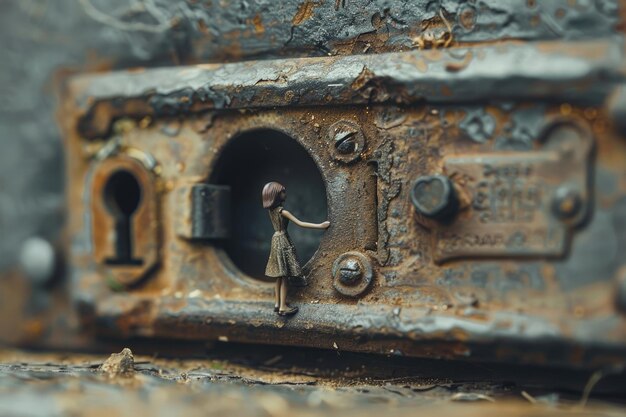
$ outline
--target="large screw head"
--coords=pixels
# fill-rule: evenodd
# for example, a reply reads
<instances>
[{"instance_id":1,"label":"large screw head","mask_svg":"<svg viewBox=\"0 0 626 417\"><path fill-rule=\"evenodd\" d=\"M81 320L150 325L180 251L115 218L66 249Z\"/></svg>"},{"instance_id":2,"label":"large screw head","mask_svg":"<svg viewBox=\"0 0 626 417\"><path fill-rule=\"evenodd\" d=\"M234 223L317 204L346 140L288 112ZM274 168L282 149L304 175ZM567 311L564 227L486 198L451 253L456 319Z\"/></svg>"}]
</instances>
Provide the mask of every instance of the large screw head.
<instances>
[{"instance_id":1,"label":"large screw head","mask_svg":"<svg viewBox=\"0 0 626 417\"><path fill-rule=\"evenodd\" d=\"M360 128L356 123L345 120L341 120L331 125L327 133L327 137L331 148L331 153L336 160L345 163L350 163L359 159L365 147L365 140L362 132Z\"/></svg>"},{"instance_id":2,"label":"large screw head","mask_svg":"<svg viewBox=\"0 0 626 417\"><path fill-rule=\"evenodd\" d=\"M359 252L354 251L345 253L339 256L335 261L332 268L333 280L333 285L336 290L343 295L351 297L355 297L364 293L371 283L373 275L373 269L370 259L365 255Z\"/></svg>"},{"instance_id":3,"label":"large screw head","mask_svg":"<svg viewBox=\"0 0 626 417\"><path fill-rule=\"evenodd\" d=\"M354 285L358 283L362 277L363 272L362 267L358 260L352 257L348 257L343 259L339 266L338 274L339 274L338 278L343 285Z\"/></svg>"},{"instance_id":4,"label":"large screw head","mask_svg":"<svg viewBox=\"0 0 626 417\"><path fill-rule=\"evenodd\" d=\"M411 193L411 200L416 209L422 216L442 222L448 221L453 217L457 210L459 205L457 196L451 181L446 177L442 175L428 175L419 177L414 184Z\"/></svg>"}]
</instances>

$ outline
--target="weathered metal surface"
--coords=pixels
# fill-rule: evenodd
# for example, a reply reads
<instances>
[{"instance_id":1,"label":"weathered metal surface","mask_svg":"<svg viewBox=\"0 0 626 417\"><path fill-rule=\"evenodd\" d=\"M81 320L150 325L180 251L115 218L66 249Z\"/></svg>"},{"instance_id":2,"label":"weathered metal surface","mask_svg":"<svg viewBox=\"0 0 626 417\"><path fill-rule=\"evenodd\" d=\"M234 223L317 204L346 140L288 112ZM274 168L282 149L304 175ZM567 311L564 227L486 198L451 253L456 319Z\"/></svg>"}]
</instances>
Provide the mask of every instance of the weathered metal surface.
<instances>
[{"instance_id":1,"label":"weathered metal surface","mask_svg":"<svg viewBox=\"0 0 626 417\"><path fill-rule=\"evenodd\" d=\"M67 285L71 284L85 330L116 337L151 336L267 342L414 355L593 366L624 361L623 258L626 242L623 122L623 6L618 2L526 1L478 2L282 2L246 2L239 5L185 1L106 2L65 0L54 4L29 1L2 4L3 63L0 77L7 101L0 109L1 140L0 169L0 266L11 265L23 239L37 232L55 240L61 223L61 143L52 118L53 101L48 94L52 74L76 69L94 71L141 66L187 65L168 69L146 69L78 77L58 112L67 137L67 163L71 280L62 280L54 290L31 288L19 280L3 278L0 311L23 314L17 327L3 323L1 335L31 345L50 338L80 347L84 341L68 312ZM472 258L436 264L428 231L409 202L415 178L444 172L445 161L472 154L493 157L505 150L527 161L542 150L541 131L556 114L589 125L597 153L591 157L589 194L584 196L568 188L556 188L551 212L577 224L577 215L589 209L588 216L569 231L561 252L548 258L539 252L525 258ZM226 145L262 126L286 133L316 160L328 196L328 213L334 225L307 266L309 285L295 291L294 298L304 309L290 322L281 321L267 311L272 291L238 263L230 243L263 252L263 225L242 200L232 208L260 225L248 238L235 223L233 239L214 245L178 237L178 192L193 183L203 186L227 171L219 161ZM106 277L107 268L94 256L86 174L115 141L152 153L160 168L154 176L158 215L159 265L127 292ZM375 281L353 301L335 291L330 266L338 256L353 249L373 257ZM328 135L335 123L348 121L363 133L363 145L352 146L353 135L339 137L338 148ZM306 204L321 186L299 181L297 196ZM351 166L338 162L333 150L359 153ZM325 205L308 205L314 217L325 218ZM308 253L315 252L317 241L302 235ZM74 340L56 332L68 324ZM104 235L111 236L111 227L99 225ZM246 58L256 62L221 64ZM462 204L469 196L459 193Z\"/></svg>"},{"instance_id":2,"label":"weathered metal surface","mask_svg":"<svg viewBox=\"0 0 626 417\"><path fill-rule=\"evenodd\" d=\"M457 257L563 256L567 247L570 230L580 224L589 214L591 156L594 148L591 134L587 129L558 119L537 139L539 150L523 153L512 151L484 154L467 154L445 158L443 162L445 173L453 178L460 191L469 201L453 221L448 224L431 227L433 235L433 251L435 261L440 262Z\"/></svg>"},{"instance_id":3,"label":"weathered metal surface","mask_svg":"<svg viewBox=\"0 0 626 417\"><path fill-rule=\"evenodd\" d=\"M497 45L483 45L467 48L372 55L346 56L202 65L185 68L166 68L151 70L148 76L142 71L125 71L93 76L86 75L74 79L71 88L81 117L77 125L81 135L91 138L102 138L110 133L113 121L119 117L164 116L196 112L210 109L387 103L398 105L429 103L467 103L504 100L559 101L599 105L623 79L625 65L622 39L572 43L552 42L534 43L502 42Z\"/></svg>"},{"instance_id":4,"label":"weathered metal surface","mask_svg":"<svg viewBox=\"0 0 626 417\"><path fill-rule=\"evenodd\" d=\"M78 76L69 83L64 124L68 138L69 204L75 211L69 226L77 301L99 333L116 337L142 336L287 344L408 355L562 364L591 367L624 362L626 355L626 321L615 305L615 282L626 243L624 163L626 144L611 124L605 101L623 82L624 55L621 38L584 42L503 43L450 49L386 54L292 59ZM301 310L289 320L273 315L271 289L220 244L191 244L176 237L174 222L176 188L190 183L235 184L227 177L240 174L254 182L270 175L267 166L249 164L232 171L220 160L234 141L242 152L268 131L280 132L283 143L298 143L315 163L325 186L325 195L301 194L293 210L326 197L331 225L306 267L308 285L293 290L291 298ZM86 144L95 152L112 140L150 152L162 167L159 180L172 185L162 190L163 263L142 286L124 293L112 292L93 271L84 242L91 238L82 221L91 215L82 204L84 170L90 165ZM459 212L449 224L424 222L410 201L415 179L429 175L446 175L458 196ZM333 262L343 254L355 251L372 256L372 283L348 297L342 291L360 271L347 264L333 270ZM526 239L486 241L487 248L454 247L437 233L444 229L483 236L531 234ZM234 199L232 224L262 230L270 225L262 220L260 203ZM494 177L499 192L492 193L497 210L481 201L482 184ZM273 149L256 148L253 160L280 155L280 140ZM307 188L307 179L286 179L288 189ZM290 153L272 163L292 170ZM237 244L260 245L254 238ZM589 256L591 250L601 251L603 256ZM327 218L321 207L314 215ZM544 233L536 240L535 228Z\"/></svg>"}]
</instances>

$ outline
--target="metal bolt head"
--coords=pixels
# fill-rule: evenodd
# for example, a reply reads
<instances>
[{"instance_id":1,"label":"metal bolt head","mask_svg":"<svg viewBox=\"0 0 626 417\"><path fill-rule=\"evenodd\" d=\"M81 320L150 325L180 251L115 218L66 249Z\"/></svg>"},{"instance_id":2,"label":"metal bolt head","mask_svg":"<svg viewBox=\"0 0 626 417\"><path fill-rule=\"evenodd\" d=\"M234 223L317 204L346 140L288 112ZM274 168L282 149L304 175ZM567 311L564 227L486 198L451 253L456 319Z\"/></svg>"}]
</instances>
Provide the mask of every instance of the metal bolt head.
<instances>
[{"instance_id":1,"label":"metal bolt head","mask_svg":"<svg viewBox=\"0 0 626 417\"><path fill-rule=\"evenodd\" d=\"M555 192L552 203L552 211L560 220L569 220L577 216L580 212L583 205L583 201L580 194L577 190L564 186L560 186Z\"/></svg>"},{"instance_id":2,"label":"metal bolt head","mask_svg":"<svg viewBox=\"0 0 626 417\"><path fill-rule=\"evenodd\" d=\"M341 263L340 261L339 270L339 279L343 285L353 285L357 284L362 277L362 267L360 263L357 258L351 257L345 257Z\"/></svg>"},{"instance_id":3,"label":"metal bolt head","mask_svg":"<svg viewBox=\"0 0 626 417\"><path fill-rule=\"evenodd\" d=\"M358 148L358 144L355 137L358 133L358 130L353 128L352 126L348 126L347 129L338 129L335 133L334 139L335 147L340 154L347 155L355 152Z\"/></svg>"},{"instance_id":4,"label":"metal bolt head","mask_svg":"<svg viewBox=\"0 0 626 417\"><path fill-rule=\"evenodd\" d=\"M362 132L359 126L353 122L345 120L341 120L331 125L328 130L327 135L331 148L331 153L336 160L345 163L350 163L359 159L366 143Z\"/></svg>"},{"instance_id":5,"label":"metal bolt head","mask_svg":"<svg viewBox=\"0 0 626 417\"><path fill-rule=\"evenodd\" d=\"M416 181L411 191L411 200L418 213L428 218L443 222L448 221L453 217L458 208L458 199L454 187L448 177L441 175L429 175L419 177Z\"/></svg>"},{"instance_id":6,"label":"metal bolt head","mask_svg":"<svg viewBox=\"0 0 626 417\"><path fill-rule=\"evenodd\" d=\"M333 286L340 294L351 297L356 297L364 293L371 283L373 275L373 269L370 259L365 255L359 252L354 251L344 253L337 258L333 264L332 270L333 278Z\"/></svg>"}]
</instances>

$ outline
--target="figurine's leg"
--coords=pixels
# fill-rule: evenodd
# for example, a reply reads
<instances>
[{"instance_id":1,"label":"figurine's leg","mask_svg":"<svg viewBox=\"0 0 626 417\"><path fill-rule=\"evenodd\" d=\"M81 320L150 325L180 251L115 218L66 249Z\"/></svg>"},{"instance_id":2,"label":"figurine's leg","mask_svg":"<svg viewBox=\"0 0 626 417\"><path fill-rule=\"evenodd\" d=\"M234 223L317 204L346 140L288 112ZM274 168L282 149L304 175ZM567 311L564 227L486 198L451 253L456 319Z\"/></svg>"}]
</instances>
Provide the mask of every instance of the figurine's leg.
<instances>
[{"instance_id":1,"label":"figurine's leg","mask_svg":"<svg viewBox=\"0 0 626 417\"><path fill-rule=\"evenodd\" d=\"M281 283L280 288L279 307L280 311L283 311L287 309L286 299L287 293L286 277L282 277L278 279Z\"/></svg>"},{"instance_id":2,"label":"figurine's leg","mask_svg":"<svg viewBox=\"0 0 626 417\"><path fill-rule=\"evenodd\" d=\"M276 277L275 290L275 302L274 311L277 312L279 311L280 301L281 286L282 281L282 277L278 277L277 279Z\"/></svg>"},{"instance_id":3,"label":"figurine's leg","mask_svg":"<svg viewBox=\"0 0 626 417\"><path fill-rule=\"evenodd\" d=\"M296 313L299 309L296 307L292 307L288 306L286 302L287 294L287 283L288 277L283 277L281 286L280 291L280 300L279 315L288 315Z\"/></svg>"}]
</instances>

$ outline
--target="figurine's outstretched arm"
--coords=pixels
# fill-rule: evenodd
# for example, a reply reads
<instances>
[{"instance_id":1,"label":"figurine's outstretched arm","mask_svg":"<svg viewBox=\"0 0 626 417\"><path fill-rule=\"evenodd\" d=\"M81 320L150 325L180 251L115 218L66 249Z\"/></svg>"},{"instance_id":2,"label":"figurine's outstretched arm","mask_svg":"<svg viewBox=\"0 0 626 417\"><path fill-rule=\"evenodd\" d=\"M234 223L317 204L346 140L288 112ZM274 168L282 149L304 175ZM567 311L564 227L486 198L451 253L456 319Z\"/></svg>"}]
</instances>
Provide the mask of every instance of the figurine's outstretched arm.
<instances>
[{"instance_id":1,"label":"figurine's outstretched arm","mask_svg":"<svg viewBox=\"0 0 626 417\"><path fill-rule=\"evenodd\" d=\"M325 229L330 226L330 222L326 221L318 224L314 223L305 222L301 221L288 211L283 209L280 214L290 220L297 225L304 228L319 229Z\"/></svg>"}]
</instances>

